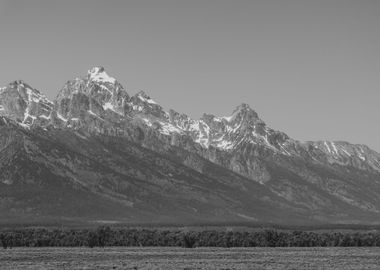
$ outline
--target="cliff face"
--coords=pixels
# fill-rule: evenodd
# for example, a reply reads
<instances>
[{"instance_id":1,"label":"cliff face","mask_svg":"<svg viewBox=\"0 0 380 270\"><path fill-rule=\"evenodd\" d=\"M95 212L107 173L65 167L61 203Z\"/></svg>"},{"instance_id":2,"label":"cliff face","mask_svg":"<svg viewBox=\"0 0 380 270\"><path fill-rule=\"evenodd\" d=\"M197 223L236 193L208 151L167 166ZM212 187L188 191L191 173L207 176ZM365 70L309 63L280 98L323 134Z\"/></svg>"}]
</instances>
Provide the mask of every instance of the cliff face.
<instances>
[{"instance_id":1,"label":"cliff face","mask_svg":"<svg viewBox=\"0 0 380 270\"><path fill-rule=\"evenodd\" d=\"M88 71L87 75L67 82L52 103L41 93L24 82L16 81L0 89L0 211L4 220L37 217L42 219L109 220L132 222L193 222L236 221L290 223L336 222L363 223L380 222L380 154L363 145L355 145L344 142L300 142L288 137L285 133L269 128L247 104L241 104L227 117L219 117L206 113L199 121L172 110L167 112L143 91L131 97L119 82L107 74L103 67L95 67Z\"/></svg>"}]
</instances>

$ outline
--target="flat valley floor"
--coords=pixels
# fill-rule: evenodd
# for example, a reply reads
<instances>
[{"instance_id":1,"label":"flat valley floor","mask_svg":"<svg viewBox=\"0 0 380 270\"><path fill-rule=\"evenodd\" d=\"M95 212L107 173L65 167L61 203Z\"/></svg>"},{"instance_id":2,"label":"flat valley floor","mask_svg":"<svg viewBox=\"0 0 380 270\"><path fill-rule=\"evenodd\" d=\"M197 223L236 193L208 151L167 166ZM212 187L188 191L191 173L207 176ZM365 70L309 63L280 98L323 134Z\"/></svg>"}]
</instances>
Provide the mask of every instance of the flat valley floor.
<instances>
[{"instance_id":1,"label":"flat valley floor","mask_svg":"<svg viewBox=\"0 0 380 270\"><path fill-rule=\"evenodd\" d=\"M380 247L368 247L358 248L354 247L344 248L339 247L325 248L200 248L190 249L166 247L143 247L139 248L121 247L106 248L14 248L0 251L0 270L31 269L140 269L216 269L230 270L235 269L334 269L356 270L361 269L380 269Z\"/></svg>"}]
</instances>

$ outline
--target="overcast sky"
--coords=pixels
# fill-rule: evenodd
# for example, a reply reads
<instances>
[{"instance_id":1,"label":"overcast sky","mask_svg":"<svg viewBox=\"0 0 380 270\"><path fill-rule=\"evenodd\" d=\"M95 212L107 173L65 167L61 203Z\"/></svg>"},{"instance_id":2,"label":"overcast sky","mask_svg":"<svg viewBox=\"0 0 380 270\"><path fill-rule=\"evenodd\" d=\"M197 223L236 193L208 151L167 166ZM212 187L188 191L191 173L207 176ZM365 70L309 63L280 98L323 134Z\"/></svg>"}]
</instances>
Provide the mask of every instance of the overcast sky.
<instances>
[{"instance_id":1,"label":"overcast sky","mask_svg":"<svg viewBox=\"0 0 380 270\"><path fill-rule=\"evenodd\" d=\"M14 79L22 79L53 99L67 80L84 75L91 66L101 65L125 87L130 95L142 89L166 109L172 108L198 119L204 112L219 115L229 115L236 106L243 102L249 104L270 127L281 131L298 140L345 140L354 143L364 143L380 152L380 106L380 1L321 0L315 1L270 0L256 1L191 0L113 1L78 1L0 0L0 85L4 86Z\"/></svg>"}]
</instances>

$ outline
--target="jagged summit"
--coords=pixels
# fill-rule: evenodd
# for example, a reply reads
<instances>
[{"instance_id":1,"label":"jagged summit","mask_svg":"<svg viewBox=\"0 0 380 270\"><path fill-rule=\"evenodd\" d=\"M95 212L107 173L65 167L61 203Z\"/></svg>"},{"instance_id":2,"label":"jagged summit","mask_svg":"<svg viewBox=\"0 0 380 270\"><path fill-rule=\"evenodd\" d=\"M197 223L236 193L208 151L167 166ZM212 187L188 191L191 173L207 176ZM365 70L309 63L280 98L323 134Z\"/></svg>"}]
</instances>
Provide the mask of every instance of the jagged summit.
<instances>
[{"instance_id":1,"label":"jagged summit","mask_svg":"<svg viewBox=\"0 0 380 270\"><path fill-rule=\"evenodd\" d=\"M40 91L32 87L27 83L23 80L22 79L18 79L11 82L5 87L3 88L13 89L17 89L19 91L25 89L30 89L32 91L40 94Z\"/></svg>"},{"instance_id":2,"label":"jagged summit","mask_svg":"<svg viewBox=\"0 0 380 270\"><path fill-rule=\"evenodd\" d=\"M9 85L15 85L28 84L26 83L21 79L17 79L19 80L15 80L9 83Z\"/></svg>"},{"instance_id":3,"label":"jagged summit","mask_svg":"<svg viewBox=\"0 0 380 270\"><path fill-rule=\"evenodd\" d=\"M242 103L236 107L233 112L234 113L242 111L254 111L250 106L250 105L246 103Z\"/></svg>"},{"instance_id":4,"label":"jagged summit","mask_svg":"<svg viewBox=\"0 0 380 270\"><path fill-rule=\"evenodd\" d=\"M65 126L74 126L78 128L90 125L92 129L104 130L104 128L94 127L94 121L104 121L105 116L114 117L123 117L128 109L128 102L130 98L127 92L119 82L114 78L107 74L104 68L100 66L96 66L87 71L87 76L68 81L60 91L56 99L56 109L58 117ZM70 119L75 119L75 126L70 121Z\"/></svg>"},{"instance_id":5,"label":"jagged summit","mask_svg":"<svg viewBox=\"0 0 380 270\"><path fill-rule=\"evenodd\" d=\"M53 103L46 96L36 89L33 88L22 80L16 80L11 83L0 91L0 114L18 122L24 126L29 127L35 125L42 125L47 122L53 109Z\"/></svg>"},{"instance_id":6,"label":"jagged summit","mask_svg":"<svg viewBox=\"0 0 380 270\"><path fill-rule=\"evenodd\" d=\"M139 96L143 97L147 99L150 99L150 97L145 91L141 90L139 91L135 94L135 96Z\"/></svg>"},{"instance_id":7,"label":"jagged summit","mask_svg":"<svg viewBox=\"0 0 380 270\"><path fill-rule=\"evenodd\" d=\"M102 66L95 66L93 67L88 70L88 74L96 74L105 72L105 68Z\"/></svg>"},{"instance_id":8,"label":"jagged summit","mask_svg":"<svg viewBox=\"0 0 380 270\"><path fill-rule=\"evenodd\" d=\"M144 102L146 102L152 104L157 104L147 93L142 90L139 91L139 92L135 94L135 96Z\"/></svg>"},{"instance_id":9,"label":"jagged summit","mask_svg":"<svg viewBox=\"0 0 380 270\"><path fill-rule=\"evenodd\" d=\"M241 118L250 119L254 118L255 119L259 119L258 115L248 104L244 103L242 103L234 109L232 114L229 116L221 117L228 121L232 121L236 118L238 117Z\"/></svg>"},{"instance_id":10,"label":"jagged summit","mask_svg":"<svg viewBox=\"0 0 380 270\"><path fill-rule=\"evenodd\" d=\"M92 81L103 83L106 83L115 84L116 80L116 79L108 75L103 66L97 66L95 67L94 67L89 70L88 71L88 79Z\"/></svg>"}]
</instances>

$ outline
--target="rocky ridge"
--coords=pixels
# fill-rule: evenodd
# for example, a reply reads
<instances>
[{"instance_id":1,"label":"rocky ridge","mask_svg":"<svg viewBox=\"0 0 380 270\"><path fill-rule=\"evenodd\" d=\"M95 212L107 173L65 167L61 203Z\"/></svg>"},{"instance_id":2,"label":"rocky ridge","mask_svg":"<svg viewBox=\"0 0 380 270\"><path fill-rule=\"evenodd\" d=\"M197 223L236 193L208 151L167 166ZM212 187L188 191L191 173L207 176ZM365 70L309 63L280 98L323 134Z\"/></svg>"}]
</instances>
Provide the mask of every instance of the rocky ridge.
<instances>
[{"instance_id":1,"label":"rocky ridge","mask_svg":"<svg viewBox=\"0 0 380 270\"><path fill-rule=\"evenodd\" d=\"M207 174L206 160L224 169L228 170L265 187L278 197L293 205L315 212L312 216L324 216L316 212L333 206L334 199L358 210L373 213L380 213L380 154L363 145L355 145L345 142L300 142L291 138L284 133L270 128L259 117L257 113L246 104L239 105L230 116L220 117L205 113L198 121L173 110L166 111L143 91L131 97L116 79L108 75L103 67L94 67L88 71L86 76L69 81L62 88L53 102L48 100L43 94L21 81L16 81L0 89L0 114L5 122L12 121L30 133L40 129L50 132L57 130L66 130L87 138L94 136L104 136L132 142L161 155L174 155L185 166L202 174Z\"/></svg>"}]
</instances>

